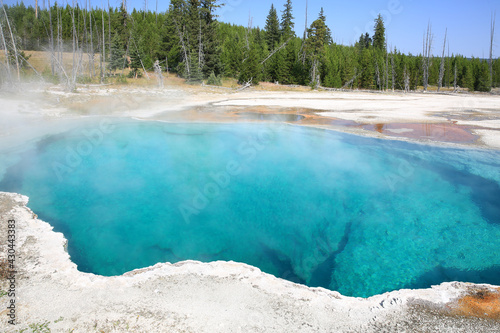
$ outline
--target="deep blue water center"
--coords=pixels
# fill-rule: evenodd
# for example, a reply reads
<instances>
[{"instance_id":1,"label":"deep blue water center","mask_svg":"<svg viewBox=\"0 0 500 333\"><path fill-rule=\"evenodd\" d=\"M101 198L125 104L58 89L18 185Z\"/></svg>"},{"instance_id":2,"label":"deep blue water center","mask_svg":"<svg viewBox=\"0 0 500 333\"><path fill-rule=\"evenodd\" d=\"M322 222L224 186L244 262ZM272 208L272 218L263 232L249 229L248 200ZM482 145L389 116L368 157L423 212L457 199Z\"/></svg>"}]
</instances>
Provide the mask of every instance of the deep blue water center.
<instances>
[{"instance_id":1,"label":"deep blue water center","mask_svg":"<svg viewBox=\"0 0 500 333\"><path fill-rule=\"evenodd\" d=\"M100 122L68 133L46 137L24 153L3 153L10 161L15 154L18 161L7 168L0 183L0 190L17 192L30 196L30 208L68 238L71 258L82 271L105 275L115 275L160 262L232 260L253 265L276 276L313 286L322 286L348 295L365 297L400 288L417 288L452 280L500 284L500 152L443 148L366 138L328 131L274 123L246 124L177 124L154 122L123 121L108 123Z\"/></svg>"}]
</instances>

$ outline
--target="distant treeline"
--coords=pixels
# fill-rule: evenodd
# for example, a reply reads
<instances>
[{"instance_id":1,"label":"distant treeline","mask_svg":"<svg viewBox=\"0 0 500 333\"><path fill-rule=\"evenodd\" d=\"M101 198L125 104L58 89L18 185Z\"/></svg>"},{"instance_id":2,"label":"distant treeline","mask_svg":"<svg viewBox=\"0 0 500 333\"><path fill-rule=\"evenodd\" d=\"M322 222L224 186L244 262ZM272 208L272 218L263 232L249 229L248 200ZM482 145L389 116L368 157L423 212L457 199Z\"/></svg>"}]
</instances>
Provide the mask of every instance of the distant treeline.
<instances>
[{"instance_id":1,"label":"distant treeline","mask_svg":"<svg viewBox=\"0 0 500 333\"><path fill-rule=\"evenodd\" d=\"M192 82L200 82L207 79L211 85L219 83L221 77L235 77L243 84L254 84L263 81L334 88L354 88L388 90L416 90L421 87L433 86L455 88L461 87L477 91L490 91L492 87L500 87L500 62L497 58L492 61L449 54L438 45L426 45L426 50L420 55L403 54L395 48L387 50L384 22L380 16L374 21L374 31L361 35L359 41L353 46L346 46L333 43L323 10L304 33L297 36L295 32L292 2L288 0L282 10L277 10L272 4L263 29L228 24L218 21L215 12L220 5L218 0L171 0L168 11L160 13L135 9L129 13L123 8L86 8L66 6L62 7L55 3L48 9L26 7L22 2L12 6L4 6L0 12L1 33L0 48L6 52L11 60L23 50L44 50L53 53L51 68L53 75L57 70L58 52L70 52L89 55L88 60L93 68L99 65L94 63L97 53L104 56L100 74L92 70L81 74L99 77L129 67L133 76L141 75L144 70L152 70L154 62L158 60L163 69L176 73ZM430 56L436 53L444 53L442 57Z\"/></svg>"}]
</instances>

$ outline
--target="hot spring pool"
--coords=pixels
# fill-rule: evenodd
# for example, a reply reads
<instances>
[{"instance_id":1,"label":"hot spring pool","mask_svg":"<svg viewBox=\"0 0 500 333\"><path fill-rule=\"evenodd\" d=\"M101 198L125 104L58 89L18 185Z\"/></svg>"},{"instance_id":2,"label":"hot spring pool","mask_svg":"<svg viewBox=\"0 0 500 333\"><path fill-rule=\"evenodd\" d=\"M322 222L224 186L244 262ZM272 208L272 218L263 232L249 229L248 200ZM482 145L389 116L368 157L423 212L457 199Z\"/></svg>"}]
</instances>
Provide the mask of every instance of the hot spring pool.
<instances>
[{"instance_id":1,"label":"hot spring pool","mask_svg":"<svg viewBox=\"0 0 500 333\"><path fill-rule=\"evenodd\" d=\"M101 122L64 134L45 137L23 152L3 152L2 161L11 161L3 174L0 190L22 193L30 197L29 207L69 240L68 251L80 270L103 275L115 275L160 262L232 260L253 265L276 276L313 286L322 286L348 295L365 297L401 288L418 288L453 280L500 284L500 152L443 148L360 137L328 131L274 123L256 124L176 124L154 122L116 121L112 123Z\"/></svg>"}]
</instances>

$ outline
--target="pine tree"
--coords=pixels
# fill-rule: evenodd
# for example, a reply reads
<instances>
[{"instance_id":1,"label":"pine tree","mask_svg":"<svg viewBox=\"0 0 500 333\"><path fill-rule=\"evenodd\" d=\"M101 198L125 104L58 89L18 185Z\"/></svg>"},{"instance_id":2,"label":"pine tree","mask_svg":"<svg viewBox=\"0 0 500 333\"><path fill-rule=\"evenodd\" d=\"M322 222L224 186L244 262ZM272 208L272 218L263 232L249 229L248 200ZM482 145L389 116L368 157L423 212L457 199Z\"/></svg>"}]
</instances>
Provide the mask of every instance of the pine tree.
<instances>
[{"instance_id":1,"label":"pine tree","mask_svg":"<svg viewBox=\"0 0 500 333\"><path fill-rule=\"evenodd\" d=\"M268 47L270 51L274 48L275 44L280 41L280 27L276 9L275 9L273 3L267 17L265 26L266 34L266 40Z\"/></svg>"},{"instance_id":2,"label":"pine tree","mask_svg":"<svg viewBox=\"0 0 500 333\"><path fill-rule=\"evenodd\" d=\"M115 71L118 69L123 69L125 65L126 61L125 56L124 58L125 53L123 44L122 39L118 33L115 33L111 42L111 53L110 57L109 68L111 71Z\"/></svg>"},{"instance_id":3,"label":"pine tree","mask_svg":"<svg viewBox=\"0 0 500 333\"><path fill-rule=\"evenodd\" d=\"M493 71L492 88L495 87L495 88L500 86L500 59L497 59L493 61L493 63L492 67Z\"/></svg>"},{"instance_id":4,"label":"pine tree","mask_svg":"<svg viewBox=\"0 0 500 333\"><path fill-rule=\"evenodd\" d=\"M311 69L310 73L311 77L311 84L314 86L319 85L318 77L320 77L320 66L324 56L325 52L325 45L328 45L331 40L330 34L330 30L327 26L325 22L326 18L324 16L322 8L319 18L313 22L307 32L308 36L305 45L306 51L308 58L311 63Z\"/></svg>"},{"instance_id":5,"label":"pine tree","mask_svg":"<svg viewBox=\"0 0 500 333\"><path fill-rule=\"evenodd\" d=\"M476 64L477 68L476 71L477 71L475 83L475 90L477 91L486 92L490 92L491 90L491 78L488 63L485 61L477 61Z\"/></svg>"},{"instance_id":6,"label":"pine tree","mask_svg":"<svg viewBox=\"0 0 500 333\"><path fill-rule=\"evenodd\" d=\"M203 25L203 49L205 64L204 62L203 72L205 77L213 73L217 76L222 73L221 50L219 39L217 33L218 22L216 20L213 11L221 6L217 4L217 0L202 0L201 3L202 9L201 14Z\"/></svg>"},{"instance_id":7,"label":"pine tree","mask_svg":"<svg viewBox=\"0 0 500 333\"><path fill-rule=\"evenodd\" d=\"M142 76L141 67L142 69L141 56L140 51L134 48L133 49L130 56L130 64L131 72L129 73L129 77L132 77L137 78Z\"/></svg>"},{"instance_id":8,"label":"pine tree","mask_svg":"<svg viewBox=\"0 0 500 333\"><path fill-rule=\"evenodd\" d=\"M318 19L322 21L323 21L324 24L326 28L325 43L326 44L330 44L332 41L332 37L330 28L326 25L326 17L324 13L324 9L325 8L321 7Z\"/></svg>"},{"instance_id":9,"label":"pine tree","mask_svg":"<svg viewBox=\"0 0 500 333\"><path fill-rule=\"evenodd\" d=\"M469 88L467 89L471 92L474 91L474 86L475 82L474 77L472 65L471 63L466 63L468 64L465 64L463 68L464 68L463 83L465 88Z\"/></svg>"},{"instance_id":10,"label":"pine tree","mask_svg":"<svg viewBox=\"0 0 500 333\"><path fill-rule=\"evenodd\" d=\"M291 0L287 0L287 1L284 6L284 9L282 13L281 26L281 35L283 36L283 40L287 40L291 37L295 37L294 26L294 21L293 23L294 18L292 12L292 4Z\"/></svg>"},{"instance_id":11,"label":"pine tree","mask_svg":"<svg viewBox=\"0 0 500 333\"><path fill-rule=\"evenodd\" d=\"M240 74L238 80L239 84L244 84L248 82L252 84L258 84L261 70L261 66L258 60L257 48L255 43L250 43L250 48L245 50L245 58L243 62Z\"/></svg>"},{"instance_id":12,"label":"pine tree","mask_svg":"<svg viewBox=\"0 0 500 333\"><path fill-rule=\"evenodd\" d=\"M295 82L292 72L296 62L298 53L292 40L295 36L294 27L294 18L292 12L292 4L291 0L287 0L284 6L284 9L282 13L281 28L282 42L288 42L284 50L283 55L283 60L281 77L279 81L286 84L290 84Z\"/></svg>"},{"instance_id":13,"label":"pine tree","mask_svg":"<svg viewBox=\"0 0 500 333\"><path fill-rule=\"evenodd\" d=\"M386 50L385 30L384 23L382 16L379 14L377 18L375 19L375 23L373 41L373 45L375 49L385 52Z\"/></svg>"},{"instance_id":14,"label":"pine tree","mask_svg":"<svg viewBox=\"0 0 500 333\"><path fill-rule=\"evenodd\" d=\"M192 84L198 84L202 82L203 78L203 74L201 68L199 64L199 56L197 52L196 51L192 51L190 57L190 62L189 60L190 68L189 74L188 78L187 83Z\"/></svg>"},{"instance_id":15,"label":"pine tree","mask_svg":"<svg viewBox=\"0 0 500 333\"><path fill-rule=\"evenodd\" d=\"M324 68L325 77L323 79L323 85L328 87L341 88L340 65L340 61L338 57L339 53L335 48L335 46L328 48L326 56L326 60Z\"/></svg>"},{"instance_id":16,"label":"pine tree","mask_svg":"<svg viewBox=\"0 0 500 333\"><path fill-rule=\"evenodd\" d=\"M268 79L272 82L282 82L286 75L287 68L285 62L285 50L281 49L272 56L269 60L267 66L268 66L267 71L270 74ZM278 48L278 43L276 43L274 48Z\"/></svg>"},{"instance_id":17,"label":"pine tree","mask_svg":"<svg viewBox=\"0 0 500 333\"><path fill-rule=\"evenodd\" d=\"M361 72L359 78L359 87L367 89L374 89L374 80L375 72L372 49L364 49L362 53L360 58L360 62Z\"/></svg>"}]
</instances>

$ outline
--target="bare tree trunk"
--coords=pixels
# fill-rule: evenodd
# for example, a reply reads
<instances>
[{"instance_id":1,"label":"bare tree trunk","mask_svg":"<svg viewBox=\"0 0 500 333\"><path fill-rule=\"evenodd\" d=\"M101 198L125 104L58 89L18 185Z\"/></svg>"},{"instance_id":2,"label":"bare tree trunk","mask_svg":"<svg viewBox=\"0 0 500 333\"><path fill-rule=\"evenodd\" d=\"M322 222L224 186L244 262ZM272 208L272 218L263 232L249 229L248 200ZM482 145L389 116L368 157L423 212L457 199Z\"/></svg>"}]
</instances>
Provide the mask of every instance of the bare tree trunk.
<instances>
[{"instance_id":1,"label":"bare tree trunk","mask_svg":"<svg viewBox=\"0 0 500 333\"><path fill-rule=\"evenodd\" d=\"M385 90L387 91L389 88L389 78L388 71L389 63L388 59L388 54L386 51L386 55L385 72Z\"/></svg>"},{"instance_id":2,"label":"bare tree trunk","mask_svg":"<svg viewBox=\"0 0 500 333\"><path fill-rule=\"evenodd\" d=\"M72 54L73 58L72 63L72 78L77 76L75 71L76 67L76 35L75 16L75 9L74 11L75 6L75 2L73 1L72 13L71 18L72 16Z\"/></svg>"},{"instance_id":3,"label":"bare tree trunk","mask_svg":"<svg viewBox=\"0 0 500 333\"><path fill-rule=\"evenodd\" d=\"M111 55L111 14L112 14L110 5L109 4L109 0L108 1L108 36L109 51L108 53L110 57ZM109 74L111 74L111 69L109 69Z\"/></svg>"},{"instance_id":4,"label":"bare tree trunk","mask_svg":"<svg viewBox=\"0 0 500 333\"><path fill-rule=\"evenodd\" d=\"M92 78L95 74L94 55L93 43L93 39L92 20L92 10L90 2L90 0L89 1L89 18L90 38L90 62L89 64L91 68L90 73Z\"/></svg>"},{"instance_id":5,"label":"bare tree trunk","mask_svg":"<svg viewBox=\"0 0 500 333\"><path fill-rule=\"evenodd\" d=\"M38 0L35 0L35 18L38 19Z\"/></svg>"},{"instance_id":6,"label":"bare tree trunk","mask_svg":"<svg viewBox=\"0 0 500 333\"><path fill-rule=\"evenodd\" d=\"M378 64L378 61L376 61L375 64L376 65L375 68L376 72L377 84L378 89L380 89L381 91L382 87L380 75L380 72Z\"/></svg>"},{"instance_id":7,"label":"bare tree trunk","mask_svg":"<svg viewBox=\"0 0 500 333\"><path fill-rule=\"evenodd\" d=\"M10 33L12 44L12 46L14 50L14 55L16 64L17 74L18 79L20 82L20 68L18 54L16 44L12 30L10 24L5 8L4 3L3 5L3 0L0 0L0 3L3 9L4 14L7 25L8 28Z\"/></svg>"},{"instance_id":8,"label":"bare tree trunk","mask_svg":"<svg viewBox=\"0 0 500 333\"><path fill-rule=\"evenodd\" d=\"M445 54L446 46L447 32L447 28L445 32L445 37L444 39L442 55L441 60L439 76L438 85L438 93L442 87L442 83L444 75L445 65Z\"/></svg>"},{"instance_id":9,"label":"bare tree trunk","mask_svg":"<svg viewBox=\"0 0 500 333\"><path fill-rule=\"evenodd\" d=\"M307 37L307 24L308 6L308 1L306 0L305 19L305 26L303 38L300 53L300 57L302 61L302 64L305 65L306 57L305 44Z\"/></svg>"},{"instance_id":10,"label":"bare tree trunk","mask_svg":"<svg viewBox=\"0 0 500 333\"><path fill-rule=\"evenodd\" d=\"M458 91L457 90L457 65L455 61L454 76L454 92Z\"/></svg>"},{"instance_id":11,"label":"bare tree trunk","mask_svg":"<svg viewBox=\"0 0 500 333\"><path fill-rule=\"evenodd\" d=\"M156 0L156 8L155 12L156 22L156 27L158 24L158 0Z\"/></svg>"},{"instance_id":12,"label":"bare tree trunk","mask_svg":"<svg viewBox=\"0 0 500 333\"><path fill-rule=\"evenodd\" d=\"M57 25L58 33L58 41L57 39L58 45L58 55L60 63L64 66L63 57L63 48L62 29L62 17L61 11L59 6L57 7L58 23L58 27Z\"/></svg>"},{"instance_id":13,"label":"bare tree trunk","mask_svg":"<svg viewBox=\"0 0 500 333\"><path fill-rule=\"evenodd\" d=\"M320 83L319 82L319 80L317 80L317 66L318 60L316 59L314 59L311 74L312 72L311 76L313 83L315 85L315 89Z\"/></svg>"},{"instance_id":14,"label":"bare tree trunk","mask_svg":"<svg viewBox=\"0 0 500 333\"><path fill-rule=\"evenodd\" d=\"M288 42L293 38L291 36L288 40L283 43L278 47L271 52L261 63L261 65L263 64L277 52L286 46Z\"/></svg>"},{"instance_id":15,"label":"bare tree trunk","mask_svg":"<svg viewBox=\"0 0 500 333\"><path fill-rule=\"evenodd\" d=\"M105 32L105 28L104 13L104 8L102 8L102 45L100 59L101 67L101 72L100 74L101 78L101 82L102 84L104 80L104 76L105 68L104 69L106 53Z\"/></svg>"},{"instance_id":16,"label":"bare tree trunk","mask_svg":"<svg viewBox=\"0 0 500 333\"><path fill-rule=\"evenodd\" d=\"M4 50L5 54L5 60L6 64L5 65L7 69L7 73L10 81L12 79L8 52L7 44L5 38L3 30L3 22L0 21L0 33L2 40L2 46Z\"/></svg>"},{"instance_id":17,"label":"bare tree trunk","mask_svg":"<svg viewBox=\"0 0 500 333\"><path fill-rule=\"evenodd\" d=\"M198 60L198 70L201 72L204 66L204 56L203 47L202 30L202 26L201 15L199 18L199 38L198 36L199 41Z\"/></svg>"},{"instance_id":18,"label":"bare tree trunk","mask_svg":"<svg viewBox=\"0 0 500 333\"><path fill-rule=\"evenodd\" d=\"M350 80L346 82L342 88L343 89L349 87L352 89L353 84L357 77L363 73L363 71L362 71L359 73L357 73L357 69L355 67L354 70L354 75Z\"/></svg>"},{"instance_id":19,"label":"bare tree trunk","mask_svg":"<svg viewBox=\"0 0 500 333\"><path fill-rule=\"evenodd\" d=\"M10 82L12 79L12 75L10 71L9 52L7 49L7 42L5 41L5 37L3 31L3 22L0 21L0 35L2 35L2 46L5 52L5 66L7 69L7 75Z\"/></svg>"},{"instance_id":20,"label":"bare tree trunk","mask_svg":"<svg viewBox=\"0 0 500 333\"><path fill-rule=\"evenodd\" d=\"M132 36L131 38L134 44L135 49L139 58L141 65L148 80L150 79L149 76L149 75L146 70L141 57L136 43L134 38ZM136 74L136 79L137 77L137 72ZM134 23L135 25L135 20Z\"/></svg>"},{"instance_id":21,"label":"bare tree trunk","mask_svg":"<svg viewBox=\"0 0 500 333\"><path fill-rule=\"evenodd\" d=\"M410 77L407 71L407 68L405 64L403 76L404 76L404 89L405 93L409 92L410 88Z\"/></svg>"},{"instance_id":22,"label":"bare tree trunk","mask_svg":"<svg viewBox=\"0 0 500 333\"><path fill-rule=\"evenodd\" d=\"M423 82L424 92L427 92L428 86L429 73L431 52L432 48L432 42L433 38L432 34L432 30L431 26L429 22L424 40L423 49L423 72L424 70L423 78Z\"/></svg>"},{"instance_id":23,"label":"bare tree trunk","mask_svg":"<svg viewBox=\"0 0 500 333\"><path fill-rule=\"evenodd\" d=\"M494 37L496 18L496 13L492 15L491 22L491 26L490 45L489 61L490 81L490 86L492 86L493 81L493 66L492 68L493 62L493 51Z\"/></svg>"},{"instance_id":24,"label":"bare tree trunk","mask_svg":"<svg viewBox=\"0 0 500 333\"><path fill-rule=\"evenodd\" d=\"M174 16L174 23L176 27L177 33L178 33L181 44L182 51L184 55L184 59L188 78L190 75L190 68L188 52L185 41L184 40L184 35L185 34L181 33L179 25L177 21Z\"/></svg>"},{"instance_id":25,"label":"bare tree trunk","mask_svg":"<svg viewBox=\"0 0 500 333\"><path fill-rule=\"evenodd\" d=\"M391 63L392 79L392 92L396 91L395 90L395 75L394 60L394 56L392 52L391 54Z\"/></svg>"},{"instance_id":26,"label":"bare tree trunk","mask_svg":"<svg viewBox=\"0 0 500 333\"><path fill-rule=\"evenodd\" d=\"M450 75L451 67L450 70L448 70L445 71L446 83L446 87L449 88L450 86ZM447 50L448 48L448 53L446 61L447 64L449 64L451 60L450 55L450 51L449 42L448 40ZM446 66L447 69L450 67L448 66Z\"/></svg>"},{"instance_id":27,"label":"bare tree trunk","mask_svg":"<svg viewBox=\"0 0 500 333\"><path fill-rule=\"evenodd\" d=\"M49 40L50 38L49 44L50 42L51 63L51 71L52 75L55 75L55 66L54 62L55 57L54 42L54 37L52 20L51 9L50 0L48 0L48 7L50 31L50 35Z\"/></svg>"}]
</instances>

